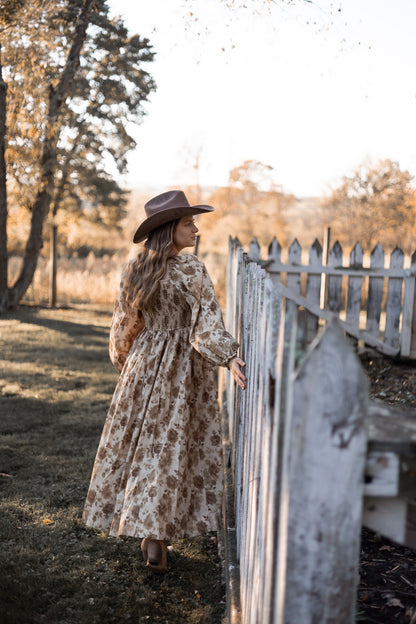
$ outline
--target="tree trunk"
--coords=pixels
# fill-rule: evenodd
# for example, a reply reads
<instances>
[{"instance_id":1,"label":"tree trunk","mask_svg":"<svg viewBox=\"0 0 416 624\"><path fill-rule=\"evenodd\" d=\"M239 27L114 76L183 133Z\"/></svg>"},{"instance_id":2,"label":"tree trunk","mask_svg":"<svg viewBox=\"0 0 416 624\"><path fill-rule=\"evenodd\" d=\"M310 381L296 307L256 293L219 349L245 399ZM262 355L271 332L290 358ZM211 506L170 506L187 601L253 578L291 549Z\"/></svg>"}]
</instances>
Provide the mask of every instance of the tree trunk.
<instances>
[{"instance_id":1,"label":"tree trunk","mask_svg":"<svg viewBox=\"0 0 416 624\"><path fill-rule=\"evenodd\" d=\"M6 144L6 105L7 87L2 77L1 52L1 44L0 47L0 310L6 307L8 295L8 265L7 242L7 198L6 175L5 148Z\"/></svg>"},{"instance_id":2,"label":"tree trunk","mask_svg":"<svg viewBox=\"0 0 416 624\"><path fill-rule=\"evenodd\" d=\"M77 144L74 140L73 146L67 156L64 164L62 168L62 176L53 201L52 215L53 219L51 227L50 246L50 261L49 284L49 303L50 307L55 307L57 303L57 269L58 265L57 250L57 227L55 219L59 207L63 199L69 175L71 160L77 149Z\"/></svg>"},{"instance_id":3,"label":"tree trunk","mask_svg":"<svg viewBox=\"0 0 416 624\"><path fill-rule=\"evenodd\" d=\"M94 0L84 0L76 24L73 42L64 68L56 88L50 87L48 116L41 158L41 173L39 186L32 209L31 227L25 250L23 265L19 276L16 282L9 292L8 308L16 307L32 281L43 242L43 225L49 210L53 191L54 177L57 165L57 156L56 152L59 135L59 116L62 105L66 98L70 84L78 67L81 48L84 42L91 12L94 4Z\"/></svg>"},{"instance_id":4,"label":"tree trunk","mask_svg":"<svg viewBox=\"0 0 416 624\"><path fill-rule=\"evenodd\" d=\"M56 280L57 274L57 226L54 221L51 226L50 247L50 273L49 296L49 307L56 307L57 299L57 284Z\"/></svg>"}]
</instances>

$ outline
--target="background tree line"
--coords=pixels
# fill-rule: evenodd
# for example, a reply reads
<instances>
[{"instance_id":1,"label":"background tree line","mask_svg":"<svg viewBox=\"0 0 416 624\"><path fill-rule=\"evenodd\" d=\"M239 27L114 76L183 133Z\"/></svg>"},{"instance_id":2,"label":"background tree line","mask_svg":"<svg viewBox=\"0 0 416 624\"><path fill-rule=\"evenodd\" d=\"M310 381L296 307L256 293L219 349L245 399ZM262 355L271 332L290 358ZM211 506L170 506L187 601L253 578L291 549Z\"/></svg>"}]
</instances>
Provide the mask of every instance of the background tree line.
<instances>
[{"instance_id":1,"label":"background tree line","mask_svg":"<svg viewBox=\"0 0 416 624\"><path fill-rule=\"evenodd\" d=\"M223 232L239 236L244 245L255 235L262 246L267 246L275 235L283 246L290 244L296 236L303 245L311 245L315 238L322 239L324 229L330 225L333 239L338 239L345 248L351 247L358 241L366 251L370 251L379 241L387 250L399 246L407 254L416 250L416 193L412 175L406 170L401 169L399 163L386 159L374 163L367 159L350 173L346 175L321 198L305 200L286 193L273 182L272 168L257 161L247 161L230 172L228 185L208 194L205 200L216 207L216 212L203 225L204 237L214 231L216 241L210 235L210 244L217 247L220 240L224 242Z\"/></svg>"},{"instance_id":2,"label":"background tree line","mask_svg":"<svg viewBox=\"0 0 416 624\"><path fill-rule=\"evenodd\" d=\"M196 203L203 201L215 205L216 211L208 217L202 216L198 222L201 232L199 252L206 262L213 277L220 299L223 299L225 284L225 267L229 235L238 236L245 246L255 236L265 249L275 235L283 247L288 247L296 236L304 249L316 239L322 240L325 227L331 225L332 241L339 240L346 253L358 241L368 253L379 241L388 252L398 245L409 255L416 249L415 218L416 213L415 192L409 172L401 170L397 163L387 160L372 164L363 164L342 179L340 183L323 198L297 198L275 185L272 167L254 160L249 160L230 171L227 185L215 188L201 188L197 183L185 189L190 201ZM147 192L133 191L127 204L125 214L116 224L103 225L85 218L67 228L60 229L61 282L85 301L97 299L91 288L92 281L100 285L99 301L111 303L117 291L120 268L128 254L134 254L138 248L129 244L137 224L144 216L144 202L161 188ZM48 279L48 263L42 260L42 276L37 278L37 293L39 282L43 280L42 297L45 301L45 285ZM45 258L49 253L47 240L41 255ZM65 302L68 293L61 293ZM108 281L102 274L108 271ZM88 256L86 263L80 261ZM20 249L16 243L15 252Z\"/></svg>"}]
</instances>

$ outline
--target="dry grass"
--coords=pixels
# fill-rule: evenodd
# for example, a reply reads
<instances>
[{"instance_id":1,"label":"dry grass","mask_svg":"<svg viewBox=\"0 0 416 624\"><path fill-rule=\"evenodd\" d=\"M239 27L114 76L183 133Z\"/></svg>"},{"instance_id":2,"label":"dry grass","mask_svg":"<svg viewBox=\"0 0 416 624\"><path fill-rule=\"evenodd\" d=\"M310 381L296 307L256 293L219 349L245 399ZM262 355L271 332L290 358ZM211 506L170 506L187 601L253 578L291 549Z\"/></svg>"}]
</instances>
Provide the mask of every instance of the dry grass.
<instances>
[{"instance_id":1,"label":"dry grass","mask_svg":"<svg viewBox=\"0 0 416 624\"><path fill-rule=\"evenodd\" d=\"M138 540L130 538L116 539L85 527L81 520L81 513L101 429L116 380L116 374L108 360L107 345L110 314L108 309L94 310L86 306L56 311L26 307L14 314L0 317L0 484L2 491L0 526L2 545L0 553L0 624L105 624L132 622L212 624L221 622L224 603L218 554L211 535L176 543L170 556L170 571L162 578L149 574L142 563Z\"/></svg>"},{"instance_id":2,"label":"dry grass","mask_svg":"<svg viewBox=\"0 0 416 624\"><path fill-rule=\"evenodd\" d=\"M111 256L96 257L92 251L86 258L60 258L58 263L57 282L58 303L64 305L75 303L89 303L108 304L114 301L118 292L121 269L126 257L118 254ZM48 260L40 256L33 281L24 298L24 303L46 304L49 299L49 282L50 264ZM9 268L9 284L13 284L18 274L22 260L15 256L10 259Z\"/></svg>"},{"instance_id":3,"label":"dry grass","mask_svg":"<svg viewBox=\"0 0 416 624\"><path fill-rule=\"evenodd\" d=\"M112 305L117 296L119 287L121 269L128 256L128 252L96 257L92 251L86 258L59 258L57 281L58 305L85 304L103 304ZM23 302L27 304L47 304L49 300L49 273L50 267L49 260L40 257L34 279L25 296ZM227 254L204 252L200 256L205 263L213 280L217 295L221 304L225 305L225 283ZM18 275L22 260L14 255L9 262L9 284L13 284Z\"/></svg>"}]
</instances>

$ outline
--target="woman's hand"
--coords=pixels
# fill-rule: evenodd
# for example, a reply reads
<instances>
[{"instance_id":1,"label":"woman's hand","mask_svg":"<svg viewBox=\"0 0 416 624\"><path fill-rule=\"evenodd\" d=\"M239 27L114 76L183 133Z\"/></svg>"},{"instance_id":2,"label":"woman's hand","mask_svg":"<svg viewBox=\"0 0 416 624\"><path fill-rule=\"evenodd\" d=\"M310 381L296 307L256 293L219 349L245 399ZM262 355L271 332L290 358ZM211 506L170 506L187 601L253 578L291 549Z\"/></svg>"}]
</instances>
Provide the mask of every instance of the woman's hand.
<instances>
[{"instance_id":1,"label":"woman's hand","mask_svg":"<svg viewBox=\"0 0 416 624\"><path fill-rule=\"evenodd\" d=\"M242 359L238 357L233 357L228 362L228 367L237 384L244 390L245 388L246 377L244 375L240 367L244 367L245 363Z\"/></svg>"}]
</instances>

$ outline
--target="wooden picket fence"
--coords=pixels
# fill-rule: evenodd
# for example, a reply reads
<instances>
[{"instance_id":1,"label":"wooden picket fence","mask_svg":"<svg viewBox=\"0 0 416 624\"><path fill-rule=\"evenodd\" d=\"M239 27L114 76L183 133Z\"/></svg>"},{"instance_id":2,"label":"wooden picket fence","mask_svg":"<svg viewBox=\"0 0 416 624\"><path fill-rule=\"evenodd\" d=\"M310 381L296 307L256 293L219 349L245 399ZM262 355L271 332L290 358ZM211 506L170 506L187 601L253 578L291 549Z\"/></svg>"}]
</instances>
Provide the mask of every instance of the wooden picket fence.
<instances>
[{"instance_id":1,"label":"wooden picket fence","mask_svg":"<svg viewBox=\"0 0 416 624\"><path fill-rule=\"evenodd\" d=\"M308 332L313 336L320 318L326 320L335 314L343 320L343 326L349 334L388 355L416 358L416 335L415 294L416 252L411 256L409 268L404 269L404 253L397 247L389 257L389 267L385 269L385 253L379 243L370 254L370 267L363 266L363 250L357 242L349 255L349 265L344 265L342 246L336 241L330 251L328 264L323 264L322 247L317 239L309 250L309 264L302 264L302 249L296 238L290 247L286 263L281 262L281 247L275 237L268 248L268 258L260 259L260 248L255 238L250 244L248 254L250 258L256 260L267 270L273 281L289 289L291 298L309 311ZM323 291L325 291L325 305L321 305ZM384 323L380 323L383 311Z\"/></svg>"},{"instance_id":2,"label":"wooden picket fence","mask_svg":"<svg viewBox=\"0 0 416 624\"><path fill-rule=\"evenodd\" d=\"M322 334L307 348L311 338L310 312L289 297L291 287L289 278L285 287L275 284L263 268L246 254L237 240L231 240L229 253L226 320L227 327L239 340L248 375L247 389L242 392L225 373L220 379L220 396L222 400L225 486L224 509L228 618L230 623L257 624L350 624L354 622L362 518L372 528L380 529L397 541L416 547L415 471L416 467L416 415L395 415L395 430L391 428L391 411L382 428L378 424L387 407L369 404L366 379L354 350L338 319L332 319ZM406 498L400 488L407 482Z\"/></svg>"}]
</instances>

